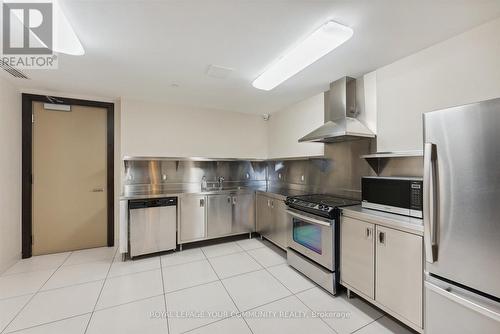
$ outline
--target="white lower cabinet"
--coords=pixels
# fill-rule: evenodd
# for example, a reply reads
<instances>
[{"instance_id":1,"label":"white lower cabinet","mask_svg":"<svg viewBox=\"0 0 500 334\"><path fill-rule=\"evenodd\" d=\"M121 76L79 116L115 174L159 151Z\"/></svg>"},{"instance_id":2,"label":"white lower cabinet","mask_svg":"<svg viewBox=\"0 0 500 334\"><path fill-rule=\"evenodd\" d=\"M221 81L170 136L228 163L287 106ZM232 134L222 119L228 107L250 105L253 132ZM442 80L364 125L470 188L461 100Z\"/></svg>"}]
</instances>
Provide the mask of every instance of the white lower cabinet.
<instances>
[{"instance_id":1,"label":"white lower cabinet","mask_svg":"<svg viewBox=\"0 0 500 334\"><path fill-rule=\"evenodd\" d=\"M415 329L423 329L423 237L418 235L348 217L343 216L341 222L341 255L340 268L341 284L352 290Z\"/></svg>"},{"instance_id":2,"label":"white lower cabinet","mask_svg":"<svg viewBox=\"0 0 500 334\"><path fill-rule=\"evenodd\" d=\"M347 283L368 297L374 299L375 279L375 259L374 236L375 225L370 223L345 217L343 217L343 222L341 228L341 264L340 262L341 283Z\"/></svg>"},{"instance_id":3,"label":"white lower cabinet","mask_svg":"<svg viewBox=\"0 0 500 334\"><path fill-rule=\"evenodd\" d=\"M423 274L422 237L412 234L380 226L376 226L376 234L375 299L382 304L419 326L422 327L422 314Z\"/></svg>"}]
</instances>

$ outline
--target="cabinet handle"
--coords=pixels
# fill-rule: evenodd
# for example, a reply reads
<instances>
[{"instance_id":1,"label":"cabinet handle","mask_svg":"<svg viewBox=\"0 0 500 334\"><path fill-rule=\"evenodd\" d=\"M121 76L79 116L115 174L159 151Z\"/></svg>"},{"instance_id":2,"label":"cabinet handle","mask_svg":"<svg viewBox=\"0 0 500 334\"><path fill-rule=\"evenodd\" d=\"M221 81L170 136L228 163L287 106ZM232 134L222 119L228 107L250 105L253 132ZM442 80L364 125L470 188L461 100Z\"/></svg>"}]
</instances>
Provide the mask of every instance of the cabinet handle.
<instances>
[{"instance_id":1,"label":"cabinet handle","mask_svg":"<svg viewBox=\"0 0 500 334\"><path fill-rule=\"evenodd\" d=\"M372 231L370 227L367 227L366 230L366 237L367 239L371 239Z\"/></svg>"},{"instance_id":2,"label":"cabinet handle","mask_svg":"<svg viewBox=\"0 0 500 334\"><path fill-rule=\"evenodd\" d=\"M379 232L379 244L384 245L385 245L385 232Z\"/></svg>"},{"instance_id":3,"label":"cabinet handle","mask_svg":"<svg viewBox=\"0 0 500 334\"><path fill-rule=\"evenodd\" d=\"M272 199L271 204L271 208L274 208L274 202Z\"/></svg>"},{"instance_id":4,"label":"cabinet handle","mask_svg":"<svg viewBox=\"0 0 500 334\"><path fill-rule=\"evenodd\" d=\"M270 207L271 207L271 203L270 205L271 202L268 198L267 202L267 206Z\"/></svg>"},{"instance_id":5,"label":"cabinet handle","mask_svg":"<svg viewBox=\"0 0 500 334\"><path fill-rule=\"evenodd\" d=\"M235 195L233 198L232 196L232 204L235 205L236 205L237 201L237 199Z\"/></svg>"},{"instance_id":6,"label":"cabinet handle","mask_svg":"<svg viewBox=\"0 0 500 334\"><path fill-rule=\"evenodd\" d=\"M205 205L205 200L204 199L200 199L200 207L204 207Z\"/></svg>"},{"instance_id":7,"label":"cabinet handle","mask_svg":"<svg viewBox=\"0 0 500 334\"><path fill-rule=\"evenodd\" d=\"M228 203L231 203L231 198L229 195L227 198Z\"/></svg>"}]
</instances>

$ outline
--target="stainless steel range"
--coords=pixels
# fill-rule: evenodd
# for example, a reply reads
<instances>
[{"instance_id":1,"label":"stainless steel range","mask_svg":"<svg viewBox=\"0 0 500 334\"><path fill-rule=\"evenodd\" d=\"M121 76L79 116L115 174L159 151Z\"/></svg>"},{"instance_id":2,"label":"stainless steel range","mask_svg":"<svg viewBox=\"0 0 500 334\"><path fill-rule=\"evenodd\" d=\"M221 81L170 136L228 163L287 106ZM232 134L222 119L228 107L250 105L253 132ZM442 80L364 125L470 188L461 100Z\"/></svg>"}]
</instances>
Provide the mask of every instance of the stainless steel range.
<instances>
[{"instance_id":1,"label":"stainless steel range","mask_svg":"<svg viewBox=\"0 0 500 334\"><path fill-rule=\"evenodd\" d=\"M359 201L335 197L328 195L304 195L300 196L288 197L285 202L288 207L287 212L291 221L291 230L288 243L287 256L288 264L300 271L331 293L335 295L339 277L338 265L339 261L339 234L340 208L345 206L358 205Z\"/></svg>"}]
</instances>

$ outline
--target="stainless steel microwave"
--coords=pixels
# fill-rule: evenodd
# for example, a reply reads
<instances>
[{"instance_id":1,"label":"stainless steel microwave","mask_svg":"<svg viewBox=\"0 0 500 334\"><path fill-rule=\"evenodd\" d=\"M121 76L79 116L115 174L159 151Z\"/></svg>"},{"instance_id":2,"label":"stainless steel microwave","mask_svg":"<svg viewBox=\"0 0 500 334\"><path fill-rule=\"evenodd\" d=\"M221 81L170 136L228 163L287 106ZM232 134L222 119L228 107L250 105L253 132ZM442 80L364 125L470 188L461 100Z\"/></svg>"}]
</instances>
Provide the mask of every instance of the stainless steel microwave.
<instances>
[{"instance_id":1,"label":"stainless steel microwave","mask_svg":"<svg viewBox=\"0 0 500 334\"><path fill-rule=\"evenodd\" d=\"M362 207L382 211L418 218L422 218L423 212L423 182L422 178L406 177L373 177L370 176L362 178Z\"/></svg>"}]
</instances>

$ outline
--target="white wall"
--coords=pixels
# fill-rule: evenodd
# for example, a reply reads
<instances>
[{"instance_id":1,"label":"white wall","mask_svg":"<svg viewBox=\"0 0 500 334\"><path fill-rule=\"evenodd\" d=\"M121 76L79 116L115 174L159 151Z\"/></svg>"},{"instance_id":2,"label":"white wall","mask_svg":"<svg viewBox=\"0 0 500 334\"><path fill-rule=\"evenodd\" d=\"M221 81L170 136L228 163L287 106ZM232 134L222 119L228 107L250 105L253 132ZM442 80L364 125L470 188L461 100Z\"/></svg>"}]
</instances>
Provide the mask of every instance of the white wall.
<instances>
[{"instance_id":1,"label":"white wall","mask_svg":"<svg viewBox=\"0 0 500 334\"><path fill-rule=\"evenodd\" d=\"M124 166L121 156L121 100L116 100L118 101L114 101L115 105L114 114L114 159L114 216L114 236L115 246L119 246L120 222L121 219L120 214L120 200L122 189L122 178Z\"/></svg>"},{"instance_id":2,"label":"white wall","mask_svg":"<svg viewBox=\"0 0 500 334\"><path fill-rule=\"evenodd\" d=\"M357 100L356 102L358 107L361 112L357 117L360 121L368 127L373 133L377 134L377 97L376 76L376 72L374 71L364 75L363 77L357 78L357 91L356 96Z\"/></svg>"},{"instance_id":3,"label":"white wall","mask_svg":"<svg viewBox=\"0 0 500 334\"><path fill-rule=\"evenodd\" d=\"M260 115L247 114L180 106L171 106L164 104L125 99L121 100L121 119L122 155L137 156L188 157L192 156L201 157L226 158L265 158L267 154L267 135L265 122Z\"/></svg>"},{"instance_id":4,"label":"white wall","mask_svg":"<svg viewBox=\"0 0 500 334\"><path fill-rule=\"evenodd\" d=\"M395 62L376 71L377 89L378 131L378 151L397 151L422 149L422 113L447 107L469 103L492 98L500 97L500 19L496 19L424 50Z\"/></svg>"},{"instance_id":5,"label":"white wall","mask_svg":"<svg viewBox=\"0 0 500 334\"><path fill-rule=\"evenodd\" d=\"M0 77L0 273L4 271L21 257L21 94L9 83Z\"/></svg>"},{"instance_id":6,"label":"white wall","mask_svg":"<svg viewBox=\"0 0 500 334\"><path fill-rule=\"evenodd\" d=\"M312 156L322 156L324 153L324 145L321 143L298 143L298 139L324 124L324 94L320 93L307 99L272 114L267 124L268 142L268 158L282 158Z\"/></svg>"}]
</instances>

